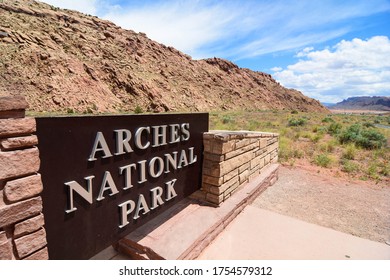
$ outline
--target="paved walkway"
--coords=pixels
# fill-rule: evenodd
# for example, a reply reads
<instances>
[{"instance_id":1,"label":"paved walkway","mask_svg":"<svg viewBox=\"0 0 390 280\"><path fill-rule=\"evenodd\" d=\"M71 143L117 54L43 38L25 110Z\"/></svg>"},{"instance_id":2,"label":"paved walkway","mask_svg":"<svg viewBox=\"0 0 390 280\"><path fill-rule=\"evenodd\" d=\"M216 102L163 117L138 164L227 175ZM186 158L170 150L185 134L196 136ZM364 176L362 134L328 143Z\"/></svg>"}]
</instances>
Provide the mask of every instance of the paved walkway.
<instances>
[{"instance_id":1,"label":"paved walkway","mask_svg":"<svg viewBox=\"0 0 390 280\"><path fill-rule=\"evenodd\" d=\"M375 259L390 260L390 246L380 243L364 239L306 222L252 206L247 206L242 213L237 216L228 226L202 253L198 258L207 260L232 259L244 260L255 259L282 260L332 260L355 259L366 260Z\"/></svg>"}]
</instances>

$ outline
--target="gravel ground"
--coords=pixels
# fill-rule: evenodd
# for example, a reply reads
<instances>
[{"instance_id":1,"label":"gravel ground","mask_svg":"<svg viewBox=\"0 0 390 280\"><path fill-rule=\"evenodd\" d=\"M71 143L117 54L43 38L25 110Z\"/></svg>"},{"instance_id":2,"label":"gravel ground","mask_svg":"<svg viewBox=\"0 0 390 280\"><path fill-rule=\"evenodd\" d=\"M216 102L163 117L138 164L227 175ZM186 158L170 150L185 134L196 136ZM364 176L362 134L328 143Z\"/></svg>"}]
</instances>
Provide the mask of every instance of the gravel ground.
<instances>
[{"instance_id":1,"label":"gravel ground","mask_svg":"<svg viewBox=\"0 0 390 280\"><path fill-rule=\"evenodd\" d=\"M257 198L253 203L254 206L323 226L364 238L383 243L390 242L390 186L379 186L374 183L359 181L353 181L343 178L335 178L323 171L306 170L301 168L281 166L279 172L279 178L276 183Z\"/></svg>"}]
</instances>

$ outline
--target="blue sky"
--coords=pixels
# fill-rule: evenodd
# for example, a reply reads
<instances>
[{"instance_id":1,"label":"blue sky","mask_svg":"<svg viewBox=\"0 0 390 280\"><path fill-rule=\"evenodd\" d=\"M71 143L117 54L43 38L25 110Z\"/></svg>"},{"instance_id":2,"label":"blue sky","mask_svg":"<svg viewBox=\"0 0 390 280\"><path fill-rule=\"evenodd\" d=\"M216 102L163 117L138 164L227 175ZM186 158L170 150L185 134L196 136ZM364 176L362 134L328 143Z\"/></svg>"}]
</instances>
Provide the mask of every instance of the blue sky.
<instances>
[{"instance_id":1,"label":"blue sky","mask_svg":"<svg viewBox=\"0 0 390 280\"><path fill-rule=\"evenodd\" d=\"M371 96L375 95L390 96L390 0L346 0L340 1L290 0L243 0L237 1L195 0L191 1L177 0L143 0L87 0L83 1L65 0L44 0L44 2L63 8L73 9L107 19L124 28L146 33L148 37L156 41L175 48L190 55L195 59L219 57L231 60L239 66L269 73L284 86L300 90L306 95L324 102L338 102L351 96Z\"/></svg>"}]
</instances>

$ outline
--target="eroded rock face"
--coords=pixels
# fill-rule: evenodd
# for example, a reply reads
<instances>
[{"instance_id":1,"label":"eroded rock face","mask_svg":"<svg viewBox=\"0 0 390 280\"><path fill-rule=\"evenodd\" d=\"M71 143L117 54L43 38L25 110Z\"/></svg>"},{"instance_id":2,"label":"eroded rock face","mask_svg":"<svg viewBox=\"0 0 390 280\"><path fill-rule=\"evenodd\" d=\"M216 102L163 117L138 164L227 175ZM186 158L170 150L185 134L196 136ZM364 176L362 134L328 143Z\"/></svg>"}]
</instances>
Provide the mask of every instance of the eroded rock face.
<instances>
[{"instance_id":1,"label":"eroded rock face","mask_svg":"<svg viewBox=\"0 0 390 280\"><path fill-rule=\"evenodd\" d=\"M147 111L159 112L164 111L195 111L241 109L296 109L304 111L328 111L318 101L307 97L298 91L286 89L279 84L268 74L240 68L232 62L216 58L203 60L194 60L174 48L165 46L147 38L145 34L122 29L110 22L69 10L62 10L46 4L27 0L13 1L6 0L0 3L0 78L0 95L25 95L32 111L81 112L107 112L132 111L137 108Z\"/></svg>"}]
</instances>

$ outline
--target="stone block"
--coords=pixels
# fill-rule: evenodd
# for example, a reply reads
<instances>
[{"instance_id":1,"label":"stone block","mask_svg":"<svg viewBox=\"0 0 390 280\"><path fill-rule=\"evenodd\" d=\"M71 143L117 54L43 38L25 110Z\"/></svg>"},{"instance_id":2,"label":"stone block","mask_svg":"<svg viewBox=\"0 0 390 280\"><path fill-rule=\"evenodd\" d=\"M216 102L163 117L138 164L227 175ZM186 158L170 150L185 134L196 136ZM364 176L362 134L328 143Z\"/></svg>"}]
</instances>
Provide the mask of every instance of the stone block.
<instances>
[{"instance_id":1,"label":"stone block","mask_svg":"<svg viewBox=\"0 0 390 280\"><path fill-rule=\"evenodd\" d=\"M224 183L230 180L234 177L238 175L238 169L236 169L228 173L223 176L223 183Z\"/></svg>"},{"instance_id":2,"label":"stone block","mask_svg":"<svg viewBox=\"0 0 390 280\"><path fill-rule=\"evenodd\" d=\"M252 155L253 156L251 151L245 153L230 159L225 161L220 164L220 169L221 169L220 173L223 175L229 172L245 163L250 161L252 159Z\"/></svg>"},{"instance_id":3,"label":"stone block","mask_svg":"<svg viewBox=\"0 0 390 280\"><path fill-rule=\"evenodd\" d=\"M249 176L249 170L246 170L240 174L239 175L239 183L241 184L247 181Z\"/></svg>"},{"instance_id":4,"label":"stone block","mask_svg":"<svg viewBox=\"0 0 390 280\"><path fill-rule=\"evenodd\" d=\"M210 192L210 188L214 186L206 183L203 183L201 189L203 192L208 193Z\"/></svg>"},{"instance_id":5,"label":"stone block","mask_svg":"<svg viewBox=\"0 0 390 280\"><path fill-rule=\"evenodd\" d=\"M222 177L220 168L220 164L217 165L213 167L209 167L207 168L204 166L202 170L203 175L205 175L213 177L218 177L216 178Z\"/></svg>"},{"instance_id":6,"label":"stone block","mask_svg":"<svg viewBox=\"0 0 390 280\"><path fill-rule=\"evenodd\" d=\"M224 155L214 154L209 153L205 152L203 156L203 160L206 161L220 162L224 161L225 157Z\"/></svg>"},{"instance_id":7,"label":"stone block","mask_svg":"<svg viewBox=\"0 0 390 280\"><path fill-rule=\"evenodd\" d=\"M236 140L235 147L235 149L239 149L250 144L250 139L246 138L245 138L241 140Z\"/></svg>"},{"instance_id":8,"label":"stone block","mask_svg":"<svg viewBox=\"0 0 390 280\"><path fill-rule=\"evenodd\" d=\"M210 184L216 186L220 186L223 182L223 177L217 177L209 176L204 174L202 177L202 182L208 184Z\"/></svg>"},{"instance_id":9,"label":"stone block","mask_svg":"<svg viewBox=\"0 0 390 280\"><path fill-rule=\"evenodd\" d=\"M261 138L259 142L259 145L260 149L265 148L268 144L268 138Z\"/></svg>"},{"instance_id":10,"label":"stone block","mask_svg":"<svg viewBox=\"0 0 390 280\"><path fill-rule=\"evenodd\" d=\"M271 137L273 138L269 138L268 141L268 145L270 145L274 143L278 142L278 137Z\"/></svg>"},{"instance_id":11,"label":"stone block","mask_svg":"<svg viewBox=\"0 0 390 280\"><path fill-rule=\"evenodd\" d=\"M253 158L250 162L250 169L252 170L256 168L259 168L259 166L261 159L260 157L257 157Z\"/></svg>"},{"instance_id":12,"label":"stone block","mask_svg":"<svg viewBox=\"0 0 390 280\"><path fill-rule=\"evenodd\" d=\"M212 152L212 145L211 141L207 139L203 139L204 151L210 153Z\"/></svg>"},{"instance_id":13,"label":"stone block","mask_svg":"<svg viewBox=\"0 0 390 280\"><path fill-rule=\"evenodd\" d=\"M259 163L259 167L262 168L265 166L265 158L261 158Z\"/></svg>"},{"instance_id":14,"label":"stone block","mask_svg":"<svg viewBox=\"0 0 390 280\"><path fill-rule=\"evenodd\" d=\"M8 178L18 177L29 174L36 173L39 169L40 165L39 152L37 148L31 148L29 149L21 150L4 152L0 152L0 181Z\"/></svg>"},{"instance_id":15,"label":"stone block","mask_svg":"<svg viewBox=\"0 0 390 280\"><path fill-rule=\"evenodd\" d=\"M43 188L40 174L36 174L38 175L34 175L10 181L7 182L4 188L4 193L7 200L11 202L16 202L28 198L33 197L37 195L42 192Z\"/></svg>"},{"instance_id":16,"label":"stone block","mask_svg":"<svg viewBox=\"0 0 390 280\"><path fill-rule=\"evenodd\" d=\"M22 118L20 119L0 119L0 138L6 138L4 137L23 135L27 135L31 134L36 131L36 122L34 118Z\"/></svg>"},{"instance_id":17,"label":"stone block","mask_svg":"<svg viewBox=\"0 0 390 280\"><path fill-rule=\"evenodd\" d=\"M12 250L12 246L7 237L5 232L1 230L0 235L0 260L11 260L13 257Z\"/></svg>"},{"instance_id":18,"label":"stone block","mask_svg":"<svg viewBox=\"0 0 390 280\"><path fill-rule=\"evenodd\" d=\"M263 148L261 149L260 149L255 152L255 156L262 156L267 152L267 148Z\"/></svg>"},{"instance_id":19,"label":"stone block","mask_svg":"<svg viewBox=\"0 0 390 280\"><path fill-rule=\"evenodd\" d=\"M44 218L43 213L39 215L34 217L27 220L21 222L15 225L14 233L14 237L17 238L24 235L34 232L41 228L44 224Z\"/></svg>"},{"instance_id":20,"label":"stone block","mask_svg":"<svg viewBox=\"0 0 390 280\"><path fill-rule=\"evenodd\" d=\"M0 140L0 146L2 150L9 150L30 147L34 146L38 144L38 139L36 135L30 135L32 136L19 137L9 138Z\"/></svg>"},{"instance_id":21,"label":"stone block","mask_svg":"<svg viewBox=\"0 0 390 280\"><path fill-rule=\"evenodd\" d=\"M223 198L223 194L221 195L217 195L209 193L206 196L206 200L212 203L217 205L221 204L224 200Z\"/></svg>"},{"instance_id":22,"label":"stone block","mask_svg":"<svg viewBox=\"0 0 390 280\"><path fill-rule=\"evenodd\" d=\"M24 260L49 260L48 251L47 247L44 247L44 248L23 259Z\"/></svg>"},{"instance_id":23,"label":"stone block","mask_svg":"<svg viewBox=\"0 0 390 280\"><path fill-rule=\"evenodd\" d=\"M270 163L270 154L267 154L264 159L264 165L266 165Z\"/></svg>"},{"instance_id":24,"label":"stone block","mask_svg":"<svg viewBox=\"0 0 390 280\"><path fill-rule=\"evenodd\" d=\"M218 187L211 187L210 190L211 193L216 194L218 195L223 193L228 189L233 186L237 185L238 187L238 176L236 176L229 181L225 183Z\"/></svg>"},{"instance_id":25,"label":"stone block","mask_svg":"<svg viewBox=\"0 0 390 280\"><path fill-rule=\"evenodd\" d=\"M0 227L1 227L15 223L30 217L38 215L42 210L42 201L41 197L36 197L27 200L15 203L8 205L4 205L0 206Z\"/></svg>"},{"instance_id":26,"label":"stone block","mask_svg":"<svg viewBox=\"0 0 390 280\"><path fill-rule=\"evenodd\" d=\"M216 141L212 143L212 153L222 155L234 150L235 149L235 145L234 141L223 142L219 141Z\"/></svg>"},{"instance_id":27,"label":"stone block","mask_svg":"<svg viewBox=\"0 0 390 280\"><path fill-rule=\"evenodd\" d=\"M229 159L237 156L251 150L254 150L258 145L257 143L253 143L248 145L247 145L243 147L227 153L225 155L225 159L227 160Z\"/></svg>"},{"instance_id":28,"label":"stone block","mask_svg":"<svg viewBox=\"0 0 390 280\"><path fill-rule=\"evenodd\" d=\"M246 162L248 163L245 163L238 168L238 170L239 174L245 171L245 170L249 170L250 168L250 162Z\"/></svg>"},{"instance_id":29,"label":"stone block","mask_svg":"<svg viewBox=\"0 0 390 280\"><path fill-rule=\"evenodd\" d=\"M270 153L275 150L278 149L279 145L279 144L280 143L276 142L272 144L268 146L267 145L267 149L268 153Z\"/></svg>"},{"instance_id":30,"label":"stone block","mask_svg":"<svg viewBox=\"0 0 390 280\"><path fill-rule=\"evenodd\" d=\"M43 228L38 231L28 235L15 239L14 243L15 241L16 250L18 254L19 258L23 258L37 251L42 248L47 244L46 237L46 233L44 228Z\"/></svg>"},{"instance_id":31,"label":"stone block","mask_svg":"<svg viewBox=\"0 0 390 280\"><path fill-rule=\"evenodd\" d=\"M28 104L24 97L20 95L15 95L11 96L6 96L0 97L0 111L6 111L21 110L26 110L24 109L28 108Z\"/></svg>"}]
</instances>

